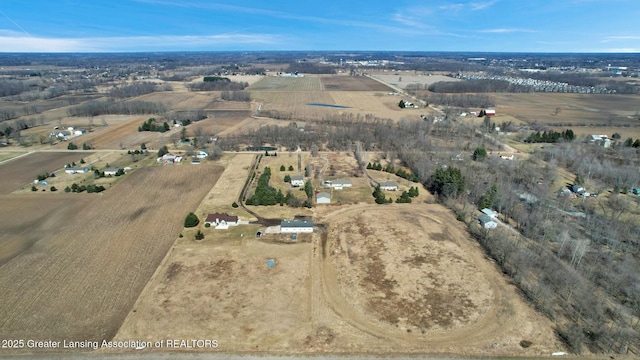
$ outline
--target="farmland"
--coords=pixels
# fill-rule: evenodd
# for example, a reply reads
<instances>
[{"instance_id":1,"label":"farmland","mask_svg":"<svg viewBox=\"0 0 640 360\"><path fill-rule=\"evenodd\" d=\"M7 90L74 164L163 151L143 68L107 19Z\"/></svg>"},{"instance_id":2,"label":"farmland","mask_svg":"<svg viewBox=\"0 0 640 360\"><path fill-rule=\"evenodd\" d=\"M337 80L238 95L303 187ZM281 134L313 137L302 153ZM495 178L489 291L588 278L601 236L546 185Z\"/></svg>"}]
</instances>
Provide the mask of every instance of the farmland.
<instances>
[{"instance_id":1,"label":"farmland","mask_svg":"<svg viewBox=\"0 0 640 360\"><path fill-rule=\"evenodd\" d=\"M96 74L95 86L49 100L33 101L45 111L8 120L0 128L0 202L0 337L63 340L105 340L216 339L223 352L291 354L452 354L486 356L546 356L553 351L637 353L637 250L638 199L630 189L638 185L638 150L628 145L593 149L583 141L587 135L619 133L623 138L640 138L637 95L597 95L554 93L489 93L498 114L490 118L457 115L478 109L422 104L401 91L409 84L460 81L429 71L335 65L332 74L306 74L302 77L230 75L231 80L249 82L243 101L223 101L220 91L189 91L189 85L203 81L202 74L263 73L266 62L181 67L181 59L165 71L160 66L110 75L106 67ZM67 109L89 99L127 103L141 101L166 105L156 113L117 114L70 118ZM271 170L270 187L301 200L269 206L247 204L266 166ZM314 232L299 235L264 233L267 224L302 216L314 219ZM400 191L383 191L392 202L412 186L420 190L410 204L374 204L373 184L396 180ZM559 131L572 128L578 139L551 144L523 142L532 129L548 127ZM129 167L127 175L94 179L94 174L64 174L63 165L80 161L90 168ZM292 187L283 177L306 174L315 192L330 192L331 204L301 204L307 197L303 187ZM155 92L123 98L109 96L111 89L136 83L138 75L160 85ZM216 211L238 216L242 224L223 230L204 225L204 217ZM488 230L478 225L479 206L488 203L499 215L499 229ZM555 192L578 182L578 176L597 197L559 198ZM357 162L390 164L419 178L415 183L389 172L362 169ZM104 185L107 190L99 194L56 192L73 183ZM88 131L77 137L50 144L49 133L71 126ZM166 145L171 154L186 156L182 163L160 165L155 161L158 148ZM151 117L172 125L167 132L138 131L138 126ZM190 156L201 148L216 150L216 160L193 161ZM340 190L324 188L322 181L347 178L353 186ZM14 98L0 99L11 111L35 111ZM201 222L193 228L183 228L186 213L194 212ZM484 124L485 120L501 127L513 123L509 134L500 134ZM67 150L68 142L91 145L91 151ZM275 146L275 152L245 151L247 146ZM56 172L56 177L34 184L37 174ZM171 121L192 118L206 118L184 126ZM399 100L417 101L418 105L400 109ZM148 154L129 154L145 142ZM327 64L302 64L324 73ZM487 151L486 159L471 156L480 147ZM461 60L450 68L477 66ZM498 155L515 153L513 161L501 160ZM239 199L246 181L249 185L244 199ZM422 70L435 66L425 61Z\"/></svg>"},{"instance_id":2,"label":"farmland","mask_svg":"<svg viewBox=\"0 0 640 360\"><path fill-rule=\"evenodd\" d=\"M182 229L184 214L193 210L216 181L222 171L221 167L209 165L175 167L155 167L140 169L103 194L70 194L46 200L39 195L27 196L3 195L2 234L11 234L21 243L12 247L24 250L0 268L0 287L4 290L0 302L0 337L63 340L104 340L113 336L148 280ZM9 222L9 218L18 220Z\"/></svg>"},{"instance_id":3,"label":"farmland","mask_svg":"<svg viewBox=\"0 0 640 360\"><path fill-rule=\"evenodd\" d=\"M83 157L92 154L85 152L80 153L64 152L57 153L55 152L40 152L30 154L0 165L0 194L8 194L19 189L21 187L31 183L39 174L50 173L57 171L63 168L65 164L78 161Z\"/></svg>"},{"instance_id":4,"label":"farmland","mask_svg":"<svg viewBox=\"0 0 640 360\"><path fill-rule=\"evenodd\" d=\"M266 77L250 88L254 101L265 103L262 110L267 113L271 111L279 117L290 118L300 117L306 119L321 119L330 115L346 113L363 116L370 115L397 120L404 118L419 118L419 114L423 113L426 109L400 109L397 103L403 98L387 94L392 89L370 78L362 76L353 77L341 75L324 75L320 77L306 76L302 78L272 77ZM336 105L343 108L336 108L320 106L311 106L308 104L319 104ZM316 86L316 82L321 85Z\"/></svg>"},{"instance_id":5,"label":"farmland","mask_svg":"<svg viewBox=\"0 0 640 360\"><path fill-rule=\"evenodd\" d=\"M498 270L484 262L480 249L470 243L451 220L451 215L439 205L419 205L412 207L394 206L391 211L378 205L362 204L338 209L325 208L313 211L316 221L328 225L327 233L313 234L310 242L284 244L270 239L271 234L260 240L252 236L252 228L213 232L199 243L185 238L177 241L136 304L115 339L137 338L151 340L170 337L187 338L197 337L218 339L221 351L231 352L322 353L365 352L369 353L404 352L447 352L454 346L457 352L491 355L508 354L535 355L558 347L548 321L529 309L514 289L501 279ZM430 320L405 315L415 311L439 315ZM535 339L535 345L525 350L517 344L522 339ZM275 259L275 268L267 268L266 260ZM389 222L385 224L374 220L382 216ZM395 250L404 255L397 258L390 256ZM425 277L431 278L425 282L417 280Z\"/></svg>"}]
</instances>

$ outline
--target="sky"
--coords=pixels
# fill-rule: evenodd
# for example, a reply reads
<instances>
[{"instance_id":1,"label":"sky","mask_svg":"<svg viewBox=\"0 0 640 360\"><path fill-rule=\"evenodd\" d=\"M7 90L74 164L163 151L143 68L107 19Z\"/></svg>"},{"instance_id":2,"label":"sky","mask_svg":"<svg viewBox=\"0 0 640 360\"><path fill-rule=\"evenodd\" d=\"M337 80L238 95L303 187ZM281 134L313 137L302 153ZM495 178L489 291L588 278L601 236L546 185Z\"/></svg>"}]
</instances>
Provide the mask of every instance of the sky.
<instances>
[{"instance_id":1,"label":"sky","mask_svg":"<svg viewBox=\"0 0 640 360\"><path fill-rule=\"evenodd\" d=\"M220 1L212 0L0 0L0 52L131 52L164 51L281 51L296 50L339 51L450 51L495 52L640 52L640 0L398 0L308 1L268 0Z\"/></svg>"}]
</instances>

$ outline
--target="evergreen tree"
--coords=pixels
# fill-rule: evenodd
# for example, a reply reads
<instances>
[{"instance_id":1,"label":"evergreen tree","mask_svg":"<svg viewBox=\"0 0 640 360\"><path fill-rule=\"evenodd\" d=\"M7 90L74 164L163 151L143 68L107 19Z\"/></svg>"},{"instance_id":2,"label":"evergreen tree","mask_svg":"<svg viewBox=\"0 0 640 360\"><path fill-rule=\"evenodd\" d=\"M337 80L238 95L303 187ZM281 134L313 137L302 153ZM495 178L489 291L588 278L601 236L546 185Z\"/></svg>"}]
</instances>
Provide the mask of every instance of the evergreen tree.
<instances>
[{"instance_id":1,"label":"evergreen tree","mask_svg":"<svg viewBox=\"0 0 640 360\"><path fill-rule=\"evenodd\" d=\"M475 149L473 155L473 160L476 161L482 161L487 157L487 153L486 149L482 147L479 147Z\"/></svg>"},{"instance_id":2,"label":"evergreen tree","mask_svg":"<svg viewBox=\"0 0 640 360\"><path fill-rule=\"evenodd\" d=\"M459 169L454 167L449 167L446 169L437 169L432 175L429 180L429 189L434 193L447 197L456 197L462 194L466 187L466 180Z\"/></svg>"},{"instance_id":3,"label":"evergreen tree","mask_svg":"<svg viewBox=\"0 0 640 360\"><path fill-rule=\"evenodd\" d=\"M308 200L311 200L313 196L313 187L310 179L305 182L304 190Z\"/></svg>"},{"instance_id":4,"label":"evergreen tree","mask_svg":"<svg viewBox=\"0 0 640 360\"><path fill-rule=\"evenodd\" d=\"M186 217L184 223L184 227L189 228L194 227L198 225L199 221L198 216L193 213L189 213Z\"/></svg>"}]
</instances>

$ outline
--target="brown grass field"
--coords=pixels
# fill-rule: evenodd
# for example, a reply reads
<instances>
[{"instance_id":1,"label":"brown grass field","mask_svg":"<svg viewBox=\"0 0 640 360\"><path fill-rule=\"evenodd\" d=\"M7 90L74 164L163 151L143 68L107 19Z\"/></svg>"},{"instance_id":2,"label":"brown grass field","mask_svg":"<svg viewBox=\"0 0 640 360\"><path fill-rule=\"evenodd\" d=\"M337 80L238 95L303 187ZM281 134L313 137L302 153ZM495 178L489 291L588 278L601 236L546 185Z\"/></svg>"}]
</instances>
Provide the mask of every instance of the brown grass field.
<instances>
[{"instance_id":1,"label":"brown grass field","mask_svg":"<svg viewBox=\"0 0 640 360\"><path fill-rule=\"evenodd\" d=\"M254 238L255 227L213 233L200 243L186 237L177 241L156 272L114 340L137 339L153 341L168 338L191 339L216 339L222 352L319 353L451 353L485 355L541 355L562 348L555 338L550 321L531 310L513 286L504 278L495 265L485 259L481 250L460 227L449 211L439 205L411 204L383 206L367 204L319 207L314 210L315 223L327 224L326 232L301 237L299 243L291 243L274 234L258 239ZM519 340L531 340L534 344L526 350L519 346ZM275 259L276 266L270 270L266 265L267 259Z\"/></svg>"},{"instance_id":2,"label":"brown grass field","mask_svg":"<svg viewBox=\"0 0 640 360\"><path fill-rule=\"evenodd\" d=\"M222 171L222 167L204 164L199 166L156 166L137 170L104 194L64 194L59 197L45 199L42 195L2 195L1 234L11 234L10 239L19 239L25 250L0 267L0 337L47 340L108 340L114 335L152 274L182 229L185 214L194 209L217 180ZM3 244L8 236L2 236Z\"/></svg>"}]
</instances>

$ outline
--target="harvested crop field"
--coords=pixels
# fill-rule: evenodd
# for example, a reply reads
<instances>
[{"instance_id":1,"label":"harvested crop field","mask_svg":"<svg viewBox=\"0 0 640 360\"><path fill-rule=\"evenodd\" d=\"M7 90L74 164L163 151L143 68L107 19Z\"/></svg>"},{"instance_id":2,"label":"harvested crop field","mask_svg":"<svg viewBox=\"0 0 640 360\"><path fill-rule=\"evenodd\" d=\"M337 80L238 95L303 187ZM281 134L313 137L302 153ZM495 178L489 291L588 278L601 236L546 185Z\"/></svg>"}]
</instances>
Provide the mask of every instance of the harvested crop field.
<instances>
[{"instance_id":1,"label":"harvested crop field","mask_svg":"<svg viewBox=\"0 0 640 360\"><path fill-rule=\"evenodd\" d=\"M328 75L324 75L320 77L323 90L338 91L379 91L386 92L393 91L393 89L385 85L380 82L365 76Z\"/></svg>"},{"instance_id":2,"label":"harvested crop field","mask_svg":"<svg viewBox=\"0 0 640 360\"><path fill-rule=\"evenodd\" d=\"M322 84L318 75L306 75L303 77L292 77L270 76L264 77L246 89L252 92L257 91L318 91L322 90Z\"/></svg>"},{"instance_id":3,"label":"harvested crop field","mask_svg":"<svg viewBox=\"0 0 640 360\"><path fill-rule=\"evenodd\" d=\"M139 133L138 128L145 121L153 115L142 115L140 116L132 116L127 120L122 120L110 122L108 126L96 127L94 131L69 140L79 146L84 143L90 144L94 149L139 149L141 144L145 143L148 149L157 149L169 141L168 139L171 134L178 131L176 128L164 133L144 131ZM69 142L62 142L56 146L59 148L66 148Z\"/></svg>"},{"instance_id":4,"label":"harvested crop field","mask_svg":"<svg viewBox=\"0 0 640 360\"><path fill-rule=\"evenodd\" d=\"M237 228L232 231L212 231L200 243L186 237L178 240L155 274L117 335L115 340L138 339L151 341L168 338L189 338L217 339L221 352L324 353L452 353L484 355L539 355L563 348L555 338L551 323L529 307L493 264L485 259L480 248L468 238L450 213L439 205L412 204L383 206L366 204L314 208L314 221L327 229L312 234L310 242L290 243L258 239L251 235L256 227ZM518 344L522 340L532 341L532 345L525 349ZM267 259L275 259L274 268L267 267Z\"/></svg>"},{"instance_id":5,"label":"harvested crop field","mask_svg":"<svg viewBox=\"0 0 640 360\"><path fill-rule=\"evenodd\" d=\"M640 96L634 95L569 94L547 93L527 93L525 94L491 94L492 98L496 100L498 114L503 113L513 116L522 121L531 123L535 121L547 124L558 129L575 126L639 127L640 122L635 115L639 109L638 104L640 100Z\"/></svg>"},{"instance_id":6,"label":"harvested crop field","mask_svg":"<svg viewBox=\"0 0 640 360\"><path fill-rule=\"evenodd\" d=\"M0 166L0 194L8 194L33 181L40 174L47 173L51 173L63 168L66 163L77 162L82 158L91 155L93 152L35 152L7 162Z\"/></svg>"},{"instance_id":7,"label":"harvested crop field","mask_svg":"<svg viewBox=\"0 0 640 360\"><path fill-rule=\"evenodd\" d=\"M16 222L1 221L0 233L7 234L24 242L36 241L0 268L0 337L5 339L74 340L108 341L114 335L149 279L182 229L185 214L193 210L221 175L222 167L203 164L199 166L158 166L139 169L112 188L101 194L62 194L54 199L38 195L2 195L2 203L14 205L2 207Z\"/></svg>"},{"instance_id":8,"label":"harvested crop field","mask_svg":"<svg viewBox=\"0 0 640 360\"><path fill-rule=\"evenodd\" d=\"M430 85L436 82L442 82L440 81L450 82L461 81L461 80L442 75L418 75L413 72L398 72L396 73L376 73L372 75L375 78L392 85L403 89L412 84L420 84L428 87Z\"/></svg>"}]
</instances>

